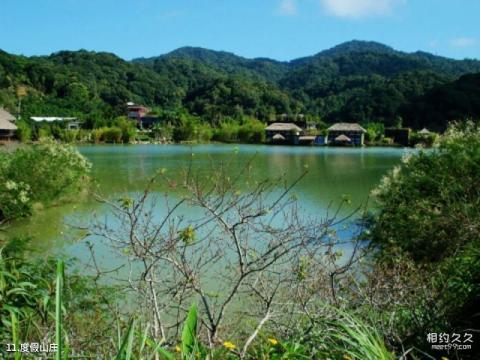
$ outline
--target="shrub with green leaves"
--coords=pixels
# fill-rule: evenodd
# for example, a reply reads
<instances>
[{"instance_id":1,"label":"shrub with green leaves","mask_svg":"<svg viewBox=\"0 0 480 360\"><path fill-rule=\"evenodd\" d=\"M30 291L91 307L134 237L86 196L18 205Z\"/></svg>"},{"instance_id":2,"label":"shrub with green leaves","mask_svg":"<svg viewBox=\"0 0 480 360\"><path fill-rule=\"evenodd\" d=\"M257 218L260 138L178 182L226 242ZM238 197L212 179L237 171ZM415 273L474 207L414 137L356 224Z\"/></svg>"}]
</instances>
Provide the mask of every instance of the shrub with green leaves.
<instances>
[{"instance_id":1,"label":"shrub with green leaves","mask_svg":"<svg viewBox=\"0 0 480 360\"><path fill-rule=\"evenodd\" d=\"M455 328L467 329L476 322L480 296L480 170L480 125L471 122L451 126L434 149L410 155L388 175L384 177L381 184L374 192L378 210L370 219L370 225L365 235L379 251L376 262L389 268L402 259L402 263L412 262L417 270L410 273L399 286L403 289L425 289L418 293L412 290L404 291L402 297L403 309L391 308L391 315L385 314L385 318L403 318L395 327L409 334L409 341L416 345L423 346L421 341L416 344L414 339L423 339L426 327L443 331ZM425 279L418 283L420 272Z\"/></svg>"},{"instance_id":2,"label":"shrub with green leaves","mask_svg":"<svg viewBox=\"0 0 480 360\"><path fill-rule=\"evenodd\" d=\"M381 184L373 193L379 210L374 217L369 236L373 243L384 249L397 247L406 252L414 259L420 261L435 261L452 255L470 242L480 242L480 128L471 123L465 125L452 127L440 141L438 147L429 151L421 151L417 154L405 157L402 164L394 169L390 174L384 177Z\"/></svg>"},{"instance_id":3,"label":"shrub with green leaves","mask_svg":"<svg viewBox=\"0 0 480 360\"><path fill-rule=\"evenodd\" d=\"M115 287L96 284L94 277L70 270L62 283L61 294L57 285L60 271L55 272L56 260L52 258L35 258L34 254L27 254L26 250L32 248L28 238L16 238L6 243L0 244L0 344L15 343L18 349L19 343L38 342L41 338L50 343L58 343L59 333L55 333L56 328L60 330L59 319L63 318L62 335L66 350L72 348L94 354L111 352L111 346L100 348L99 343L107 344L113 335L112 326L115 320L111 311L111 304L122 300L121 295L114 291ZM10 358L11 354L6 353L6 347L0 346L0 358ZM67 261L68 265L73 268L73 261ZM103 355L99 358L108 358ZM90 326L94 323L95 327Z\"/></svg>"},{"instance_id":4,"label":"shrub with green leaves","mask_svg":"<svg viewBox=\"0 0 480 360\"><path fill-rule=\"evenodd\" d=\"M123 133L122 134L122 129L119 128L114 126L114 127L103 128L102 130L103 130L101 137L102 140L108 143L122 143Z\"/></svg>"},{"instance_id":5,"label":"shrub with green leaves","mask_svg":"<svg viewBox=\"0 0 480 360\"><path fill-rule=\"evenodd\" d=\"M30 141L32 137L32 132L31 128L27 123L26 121L22 120L18 120L16 123L17 128L16 135L19 140L24 143Z\"/></svg>"},{"instance_id":6,"label":"shrub with green leaves","mask_svg":"<svg viewBox=\"0 0 480 360\"><path fill-rule=\"evenodd\" d=\"M121 142L126 143L130 143L135 137L137 131L136 130L136 121L127 118L123 116L116 118L114 122L115 127L120 129L121 131ZM119 139L115 138L113 142L120 142L118 141L114 141Z\"/></svg>"},{"instance_id":7,"label":"shrub with green leaves","mask_svg":"<svg viewBox=\"0 0 480 360\"><path fill-rule=\"evenodd\" d=\"M22 147L12 152L0 153L0 222L26 216L30 213L34 203L40 203L47 205L61 197L84 187L91 165L78 151L69 146L52 143L46 143L33 146Z\"/></svg>"},{"instance_id":8,"label":"shrub with green leaves","mask_svg":"<svg viewBox=\"0 0 480 360\"><path fill-rule=\"evenodd\" d=\"M238 137L241 143L261 143L265 141L265 124L258 120L251 118L246 118L242 125L238 128Z\"/></svg>"}]
</instances>

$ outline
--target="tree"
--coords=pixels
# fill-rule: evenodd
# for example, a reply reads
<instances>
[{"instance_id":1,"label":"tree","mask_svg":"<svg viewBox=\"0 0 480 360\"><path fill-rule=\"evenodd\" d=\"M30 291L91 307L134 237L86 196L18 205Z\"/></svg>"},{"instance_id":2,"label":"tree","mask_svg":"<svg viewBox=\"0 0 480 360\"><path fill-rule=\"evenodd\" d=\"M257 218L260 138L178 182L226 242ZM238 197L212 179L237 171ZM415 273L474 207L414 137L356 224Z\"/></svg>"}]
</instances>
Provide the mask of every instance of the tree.
<instances>
[{"instance_id":1,"label":"tree","mask_svg":"<svg viewBox=\"0 0 480 360\"><path fill-rule=\"evenodd\" d=\"M77 193L84 188L87 183L90 167L90 163L74 149L68 146L47 143L26 147L22 147L10 153L0 154L0 222L11 220L29 215L35 202L47 205L56 200L61 196L69 195L73 192Z\"/></svg>"},{"instance_id":2,"label":"tree","mask_svg":"<svg viewBox=\"0 0 480 360\"><path fill-rule=\"evenodd\" d=\"M243 345L238 347L238 355L243 359L255 338L272 323L276 333L293 329L304 314L312 323L318 314L319 298L336 300L336 279L346 272L357 259L358 242L354 242L352 254L341 264L337 261L342 257L337 251L338 239L331 225L345 220L334 215L325 219L306 219L299 212L295 197L290 194L292 189L307 173L288 185L284 179L267 179L255 182L249 177L251 160L238 172L233 172L229 164L237 160L233 154L232 159L225 163L218 164L205 175L204 165L198 173L193 160L180 182L171 180L161 170L156 178L168 187L164 196L155 195L153 191L157 179L153 178L143 193L133 197L128 194L115 201L99 198L111 207L112 215L119 227L104 219L97 219L90 228L89 234L102 237L107 245L127 258L131 271L125 289L134 293L145 318L151 325L151 334L154 339L171 343L178 337L181 322L187 310L184 304L196 300L200 305L201 326L199 334L212 350L226 339L237 338ZM197 215L193 218L185 218L180 210L186 206L193 209ZM108 269L96 268L99 274L108 273ZM168 196L173 193L181 196Z\"/></svg>"},{"instance_id":3,"label":"tree","mask_svg":"<svg viewBox=\"0 0 480 360\"><path fill-rule=\"evenodd\" d=\"M16 123L17 129L16 135L21 142L25 143L31 140L32 136L32 131L30 127L26 122L22 120L18 120Z\"/></svg>"},{"instance_id":4,"label":"tree","mask_svg":"<svg viewBox=\"0 0 480 360\"><path fill-rule=\"evenodd\" d=\"M121 141L124 143L128 143L132 141L135 137L137 131L136 126L136 122L124 116L119 116L121 117L117 117L113 123L113 126L118 127L121 131Z\"/></svg>"},{"instance_id":5,"label":"tree","mask_svg":"<svg viewBox=\"0 0 480 360\"><path fill-rule=\"evenodd\" d=\"M480 219L480 214L478 210L480 181L480 154L478 150L480 143L480 132L473 123L469 123L463 128L459 126L452 127L440 141L439 146L431 152L421 152L417 155L406 157L403 163L382 180L382 185L374 192L380 211L375 215L371 235L372 241L381 247L397 246L418 261L435 261L450 256L467 244L479 238L476 224Z\"/></svg>"},{"instance_id":6,"label":"tree","mask_svg":"<svg viewBox=\"0 0 480 360\"><path fill-rule=\"evenodd\" d=\"M472 122L451 126L435 149L408 155L399 166L383 179L381 184L374 192L377 211L370 219L370 225L365 236L378 251L376 272L372 272L373 283L384 277L379 274L389 274L379 294L391 294L386 283L395 284L404 298L400 301L391 301L391 305L383 305L391 310L390 314L398 329L409 334L407 340L420 347L424 329L441 329L450 328L467 329L475 324L475 319L480 297L480 182L480 127ZM374 306L378 309L381 302L374 300Z\"/></svg>"}]
</instances>

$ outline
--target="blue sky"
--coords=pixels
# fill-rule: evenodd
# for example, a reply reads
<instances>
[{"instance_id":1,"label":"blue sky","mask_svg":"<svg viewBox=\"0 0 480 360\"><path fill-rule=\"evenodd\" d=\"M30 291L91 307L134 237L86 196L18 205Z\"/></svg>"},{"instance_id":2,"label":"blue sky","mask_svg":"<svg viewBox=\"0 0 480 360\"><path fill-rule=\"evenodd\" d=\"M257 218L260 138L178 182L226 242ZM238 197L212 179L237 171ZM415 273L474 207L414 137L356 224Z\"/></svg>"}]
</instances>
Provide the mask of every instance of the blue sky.
<instances>
[{"instance_id":1,"label":"blue sky","mask_svg":"<svg viewBox=\"0 0 480 360\"><path fill-rule=\"evenodd\" d=\"M379 41L404 51L422 50L445 56L457 58L480 58L480 28L477 24L480 13L480 0L0 0L0 49L16 54L33 55L43 55L66 49L72 50L83 49L112 52L126 59L137 57L158 55L182 46L199 46L217 50L230 51L246 57L268 57L280 60L287 60L313 54L342 42L354 39Z\"/></svg>"}]
</instances>

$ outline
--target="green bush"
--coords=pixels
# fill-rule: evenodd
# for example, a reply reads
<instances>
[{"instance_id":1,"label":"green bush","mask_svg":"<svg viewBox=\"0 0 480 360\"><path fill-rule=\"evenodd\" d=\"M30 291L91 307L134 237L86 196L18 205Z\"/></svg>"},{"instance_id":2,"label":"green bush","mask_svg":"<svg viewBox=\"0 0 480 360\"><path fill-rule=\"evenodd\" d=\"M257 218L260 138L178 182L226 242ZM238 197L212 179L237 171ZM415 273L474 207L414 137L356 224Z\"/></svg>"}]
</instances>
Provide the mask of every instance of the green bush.
<instances>
[{"instance_id":1,"label":"green bush","mask_svg":"<svg viewBox=\"0 0 480 360\"><path fill-rule=\"evenodd\" d=\"M174 127L172 136L174 140L174 141L178 142L183 141L189 141L195 139L196 135L196 129L193 120L189 119Z\"/></svg>"},{"instance_id":2,"label":"green bush","mask_svg":"<svg viewBox=\"0 0 480 360\"><path fill-rule=\"evenodd\" d=\"M366 236L379 251L377 262L390 266L403 259L402 264L412 261L416 270L407 273L402 282L405 289L424 289L418 293L411 290L403 292L402 302L410 305L403 307L401 311L395 309L384 317L399 320L394 326L409 334L408 339L418 339L417 346L422 346L425 326L442 331L459 326L466 328L474 325L480 297L480 180L480 127L470 122L465 124L452 126L438 142L438 147L406 157L401 165L384 177L381 184L374 192L378 211L369 220L370 224Z\"/></svg>"},{"instance_id":3,"label":"green bush","mask_svg":"<svg viewBox=\"0 0 480 360\"><path fill-rule=\"evenodd\" d=\"M475 224L480 224L480 199L479 195L480 181L480 130L472 125L462 129L458 127L451 128L441 140L438 147L430 151L424 151L404 159L403 163L387 176L383 178L382 183L374 192L379 210L375 217L371 232L371 239L383 249L394 245L409 253L415 259L421 261L434 261L452 255L466 244L480 239L480 229Z\"/></svg>"},{"instance_id":4,"label":"green bush","mask_svg":"<svg viewBox=\"0 0 480 360\"><path fill-rule=\"evenodd\" d=\"M37 135L37 139L40 140L44 140L52 137L52 133L50 128L48 127L42 127L38 129Z\"/></svg>"},{"instance_id":5,"label":"green bush","mask_svg":"<svg viewBox=\"0 0 480 360\"><path fill-rule=\"evenodd\" d=\"M413 134L412 132L410 139L410 143L412 146L421 145L426 147L430 147L434 146L438 138L438 134L434 133L424 134L420 134L416 132L414 132Z\"/></svg>"},{"instance_id":6,"label":"green bush","mask_svg":"<svg viewBox=\"0 0 480 360\"><path fill-rule=\"evenodd\" d=\"M381 140L385 130L384 125L385 124L373 122L370 122L365 125L366 132L367 131L365 135L365 140L369 143L373 143Z\"/></svg>"},{"instance_id":7,"label":"green bush","mask_svg":"<svg viewBox=\"0 0 480 360\"><path fill-rule=\"evenodd\" d=\"M208 142L212 139L213 135L213 131L209 124L202 124L198 126L197 127L196 136L198 141L204 142Z\"/></svg>"},{"instance_id":8,"label":"green bush","mask_svg":"<svg viewBox=\"0 0 480 360\"><path fill-rule=\"evenodd\" d=\"M102 140L108 143L122 143L123 134L121 129L117 127L109 127L107 128L103 128L102 131L101 136L101 140Z\"/></svg>"},{"instance_id":9,"label":"green bush","mask_svg":"<svg viewBox=\"0 0 480 360\"><path fill-rule=\"evenodd\" d=\"M16 182L12 180L6 180L3 178L0 184L0 224L4 221L29 215L31 211L32 204L31 199L31 193L29 185L22 182Z\"/></svg>"},{"instance_id":10,"label":"green bush","mask_svg":"<svg viewBox=\"0 0 480 360\"><path fill-rule=\"evenodd\" d=\"M134 140L135 136L137 132L136 127L136 122L125 117L126 116L122 116L117 118L116 118L114 122L113 123L114 127L119 128L121 131L121 141L124 143L128 143Z\"/></svg>"},{"instance_id":11,"label":"green bush","mask_svg":"<svg viewBox=\"0 0 480 360\"><path fill-rule=\"evenodd\" d=\"M159 140L161 139L172 140L174 128L170 125L162 126L159 124L155 124L152 128L152 133L155 139Z\"/></svg>"},{"instance_id":12,"label":"green bush","mask_svg":"<svg viewBox=\"0 0 480 360\"><path fill-rule=\"evenodd\" d=\"M50 143L20 148L11 153L2 153L0 160L0 220L8 220L28 215L34 203L39 202L47 205L59 197L83 186L90 169L90 163L72 147Z\"/></svg>"},{"instance_id":13,"label":"green bush","mask_svg":"<svg viewBox=\"0 0 480 360\"><path fill-rule=\"evenodd\" d=\"M151 140L150 134L145 132L138 132L135 138L136 138L137 142L138 141L146 142Z\"/></svg>"},{"instance_id":14,"label":"green bush","mask_svg":"<svg viewBox=\"0 0 480 360\"><path fill-rule=\"evenodd\" d=\"M60 140L63 142L68 143L72 143L76 141L78 133L77 130L72 130L64 129L66 130L62 130L60 134Z\"/></svg>"},{"instance_id":15,"label":"green bush","mask_svg":"<svg viewBox=\"0 0 480 360\"><path fill-rule=\"evenodd\" d=\"M98 143L102 140L103 128L96 128L98 129L93 129L91 133L91 139L94 143Z\"/></svg>"},{"instance_id":16,"label":"green bush","mask_svg":"<svg viewBox=\"0 0 480 360\"><path fill-rule=\"evenodd\" d=\"M394 143L393 139L388 137L384 137L382 140L382 144L387 145L393 145Z\"/></svg>"},{"instance_id":17,"label":"green bush","mask_svg":"<svg viewBox=\"0 0 480 360\"><path fill-rule=\"evenodd\" d=\"M48 300L53 295L48 286L49 282L53 283L54 270L53 262L42 262L41 266L34 262L25 260L20 254L24 253L23 245L27 242L22 239L14 239L12 242L5 245L0 248L0 297L2 300L2 305L0 308L0 342L5 343L11 342L10 334L12 325L10 320L13 313L17 319L21 320L37 316L37 322L40 323L42 318L46 317L50 308L48 305ZM4 350L3 346L0 350L0 358Z\"/></svg>"},{"instance_id":18,"label":"green bush","mask_svg":"<svg viewBox=\"0 0 480 360\"><path fill-rule=\"evenodd\" d=\"M212 138L216 141L230 143L234 142L249 143L261 143L265 141L265 125L260 121L254 118L244 117L240 124L233 119L229 119L213 130Z\"/></svg>"},{"instance_id":19,"label":"green bush","mask_svg":"<svg viewBox=\"0 0 480 360\"><path fill-rule=\"evenodd\" d=\"M238 129L238 140L243 143L261 143L265 141L265 125L261 122L255 119L247 119Z\"/></svg>"},{"instance_id":20,"label":"green bush","mask_svg":"<svg viewBox=\"0 0 480 360\"><path fill-rule=\"evenodd\" d=\"M31 248L28 239L16 238L5 244L0 244L0 297L2 304L0 308L0 340L2 344L20 342L38 342L39 338L50 343L57 343L55 337L55 317L55 307L57 303L55 296L55 259L26 255L26 249ZM78 274L74 271L70 271L68 277L64 282L64 288L60 310L65 320L63 324L63 333L75 334L71 343L69 338L65 339L65 349L73 343L82 343L81 350L87 353L98 354L100 350L97 343L94 339L107 342L111 337L112 317L105 315L111 313L108 306L114 299L118 301L119 294L112 287L98 286L92 276ZM6 353L6 346L1 346L0 351L0 358L4 359L10 358L11 353ZM99 358L111 358L99 354ZM95 327L90 326L95 322Z\"/></svg>"},{"instance_id":21,"label":"green bush","mask_svg":"<svg viewBox=\"0 0 480 360\"><path fill-rule=\"evenodd\" d=\"M238 124L234 123L222 123L219 127L214 130L213 139L216 141L229 143L230 142L237 142L238 140L238 136L239 128Z\"/></svg>"},{"instance_id":22,"label":"green bush","mask_svg":"<svg viewBox=\"0 0 480 360\"><path fill-rule=\"evenodd\" d=\"M32 136L32 130L30 126L24 121L19 119L16 123L17 128L16 135L19 140L24 143L25 143L31 140Z\"/></svg>"}]
</instances>

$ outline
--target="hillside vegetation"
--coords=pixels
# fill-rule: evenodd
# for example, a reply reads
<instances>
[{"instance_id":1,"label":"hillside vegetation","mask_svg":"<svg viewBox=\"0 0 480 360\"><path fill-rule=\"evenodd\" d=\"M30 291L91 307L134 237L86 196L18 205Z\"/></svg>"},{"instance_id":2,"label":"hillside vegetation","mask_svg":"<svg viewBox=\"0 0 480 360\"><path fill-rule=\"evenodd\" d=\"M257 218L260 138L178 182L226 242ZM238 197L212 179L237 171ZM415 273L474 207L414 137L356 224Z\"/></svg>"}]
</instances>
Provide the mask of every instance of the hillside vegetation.
<instances>
[{"instance_id":1,"label":"hillside vegetation","mask_svg":"<svg viewBox=\"0 0 480 360\"><path fill-rule=\"evenodd\" d=\"M145 104L155 108L193 115L215 126L227 117L239 118L246 115L265 121L272 120L279 114L305 114L313 120L328 122L343 121L380 122L388 126L399 124L402 118L404 125L443 130L449 121L477 115L480 111L479 76L472 76L459 79L462 75L480 72L480 60L453 60L422 52L410 53L399 52L387 46L373 42L351 41L309 57L283 62L264 58L248 59L230 53L190 47L182 48L158 57L136 59L129 62L109 53L84 51L62 51L49 56L33 57L16 56L0 51L0 103L12 111L16 110L19 95L22 100L22 115L77 116L88 121L93 127L104 119L111 119L124 113L124 104L129 101ZM438 110L436 106L440 98L449 100Z\"/></svg>"}]
</instances>

